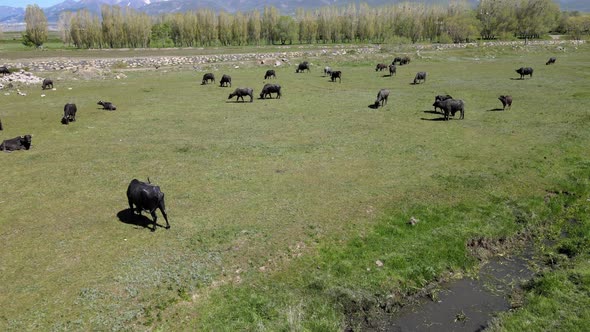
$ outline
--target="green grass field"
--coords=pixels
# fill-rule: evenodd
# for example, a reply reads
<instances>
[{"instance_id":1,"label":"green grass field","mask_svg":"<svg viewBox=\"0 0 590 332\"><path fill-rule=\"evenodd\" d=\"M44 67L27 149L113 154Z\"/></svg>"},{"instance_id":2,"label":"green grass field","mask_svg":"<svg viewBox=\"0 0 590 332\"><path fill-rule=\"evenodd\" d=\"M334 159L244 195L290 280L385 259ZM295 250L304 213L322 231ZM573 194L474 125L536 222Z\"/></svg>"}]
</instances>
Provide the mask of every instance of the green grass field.
<instances>
[{"instance_id":1,"label":"green grass field","mask_svg":"<svg viewBox=\"0 0 590 332\"><path fill-rule=\"evenodd\" d=\"M258 100L266 67L251 63L210 65L218 80L224 73L232 75L233 87L254 87L255 102L237 103L226 98L233 88L199 84L204 71L173 68L125 71L126 79L78 80L72 73L51 72L57 91L41 91L40 85L21 89L27 96L1 94L2 139L32 133L34 146L27 152L0 153L0 308L0 330L63 330L336 331L355 324L364 304L377 308L383 299L411 294L447 273L469 274L479 265L464 245L473 237L501 238L528 232L555 239L557 247L569 240L579 253L565 258L554 248L540 248L542 255L556 254L569 270L556 272L555 281L576 273L578 282L568 286L572 294L588 295L588 218L590 118L590 48L583 46L557 54L554 48L532 47L527 49L495 48L423 52L391 79L374 70L376 62L390 62L394 54L311 59L312 73L295 74L294 66L277 68L277 83L283 87L282 99ZM548 295L515 314L502 315L495 328L520 331L528 320L529 331L569 321L568 331L585 328L590 310L562 301L532 284L530 296ZM117 214L128 207L125 193L129 180L149 178L165 192L171 230L148 228L119 221ZM430 113L435 95L447 93L466 102L465 120L437 121L441 115ZM68 126L60 125L63 105L69 101L78 105L77 121ZM580 310L550 315L533 307L551 301ZM381 87L392 90L387 106L369 109ZM321 73L325 64L343 72L342 83L333 83ZM577 219L573 240L559 238L560 231L570 218ZM535 70L533 79L516 80L515 68L531 65ZM497 96L510 93L514 99L512 109L502 112ZM546 204L547 191L573 191L577 196L561 196ZM425 84L410 85L417 70L429 73ZM97 100L113 101L118 111L98 110ZM421 221L415 228L405 224L412 215ZM554 66L543 65L551 54L559 58Z\"/></svg>"}]
</instances>

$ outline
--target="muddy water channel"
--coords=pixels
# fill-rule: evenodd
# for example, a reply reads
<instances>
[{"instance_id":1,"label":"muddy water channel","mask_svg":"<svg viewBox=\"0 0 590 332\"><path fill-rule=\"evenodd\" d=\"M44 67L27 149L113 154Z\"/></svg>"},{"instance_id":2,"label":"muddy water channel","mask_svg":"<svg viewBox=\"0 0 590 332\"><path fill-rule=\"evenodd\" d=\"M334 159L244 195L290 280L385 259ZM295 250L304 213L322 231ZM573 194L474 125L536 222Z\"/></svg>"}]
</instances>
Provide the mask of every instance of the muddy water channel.
<instances>
[{"instance_id":1,"label":"muddy water channel","mask_svg":"<svg viewBox=\"0 0 590 332\"><path fill-rule=\"evenodd\" d=\"M404 307L389 321L380 330L400 332L413 331L482 331L497 313L511 308L510 296L523 282L532 278L534 274L530 267L529 262L532 256L532 250L526 250L522 254L508 258L504 257L497 257L491 260L480 269L477 279L465 278L441 285L440 289L432 295L430 299L421 299L415 304Z\"/></svg>"}]
</instances>

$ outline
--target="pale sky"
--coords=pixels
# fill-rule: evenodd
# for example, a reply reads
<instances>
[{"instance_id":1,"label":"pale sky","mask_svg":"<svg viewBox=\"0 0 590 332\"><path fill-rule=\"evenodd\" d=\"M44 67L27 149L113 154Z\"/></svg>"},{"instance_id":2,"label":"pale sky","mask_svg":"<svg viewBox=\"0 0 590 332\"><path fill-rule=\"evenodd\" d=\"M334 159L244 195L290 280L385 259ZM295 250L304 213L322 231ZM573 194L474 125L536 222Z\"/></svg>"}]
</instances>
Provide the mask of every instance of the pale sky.
<instances>
[{"instance_id":1,"label":"pale sky","mask_svg":"<svg viewBox=\"0 0 590 332\"><path fill-rule=\"evenodd\" d=\"M0 0L0 6L7 6L25 8L27 5L32 4L30 5L37 4L39 7L44 8L49 7L62 2L65 0Z\"/></svg>"}]
</instances>

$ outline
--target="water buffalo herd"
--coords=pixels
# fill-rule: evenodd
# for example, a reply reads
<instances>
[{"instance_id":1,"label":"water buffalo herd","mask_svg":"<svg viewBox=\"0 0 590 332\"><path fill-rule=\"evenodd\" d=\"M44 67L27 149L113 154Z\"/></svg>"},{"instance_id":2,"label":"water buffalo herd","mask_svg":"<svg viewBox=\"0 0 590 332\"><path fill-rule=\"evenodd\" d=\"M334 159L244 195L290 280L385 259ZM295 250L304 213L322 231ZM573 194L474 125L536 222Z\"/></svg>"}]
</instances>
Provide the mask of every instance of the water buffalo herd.
<instances>
[{"instance_id":1,"label":"water buffalo herd","mask_svg":"<svg viewBox=\"0 0 590 332\"><path fill-rule=\"evenodd\" d=\"M152 231L156 229L156 224L157 217L155 211L160 210L166 222L166 229L170 228L164 201L164 195L159 186L150 183L149 178L147 183L134 179L129 184L127 191L127 196L130 210L140 215L142 211L147 211L151 214L153 226ZM458 113L460 114L459 119L464 119L465 103L462 99L454 99L451 95L445 95L437 95L433 104L435 112L439 108L444 116L444 121ZM32 135L26 135L4 140L0 145L0 151L9 152L19 150L30 150L32 142ZM382 71L389 68L389 76L396 75L397 69L396 64L401 66L410 64L410 57L395 57L392 63L388 65L381 63L377 64L375 71ZM61 122L66 125L76 121L77 105L68 102L64 107ZM281 99L281 85L268 83L263 86L259 99L272 98L272 94L276 94L276 99ZM229 95L228 100L237 97L235 101L244 100L244 96L249 96L252 103L253 99L253 88L237 88ZM375 108L384 107L387 103L390 93L390 89L380 89L374 102L371 106ZM323 70L324 76L329 76L331 81L335 82L337 78L341 84L342 71L326 66ZM510 109L512 104L512 95L501 95L499 99L503 106L502 110ZM532 78L534 70L530 67L522 67L516 70L522 80L527 75ZM426 83L427 72L418 72L414 78L413 84ZM296 73L310 72L310 63L305 61L297 65ZM201 84L215 83L215 77L213 73L207 73L203 75ZM231 87L231 76L223 74L219 87ZM102 106L104 110L113 111L117 109L112 103L100 100L97 104ZM53 89L53 81L47 77L42 84L42 90ZM276 79L276 70L267 70L263 79ZM0 74L10 75L10 70L5 66L0 66ZM545 65L555 64L556 58L551 56ZM4 129L0 120L0 130Z\"/></svg>"},{"instance_id":2,"label":"water buffalo herd","mask_svg":"<svg viewBox=\"0 0 590 332\"><path fill-rule=\"evenodd\" d=\"M444 116L443 119L448 121L451 116L455 117L456 112L460 113L459 119L464 119L465 107L465 102L460 99L455 99L447 94L445 95L437 95L433 104L435 113L439 108ZM382 71L389 68L389 76L392 77L397 74L397 65L403 66L409 64L412 60L407 56L395 57L391 64L379 63L375 66L375 71ZM272 98L272 93L276 93L276 99L281 99L281 86L278 84L265 84L260 94L260 99ZM237 88L229 95L228 99L236 98L237 103L241 99L244 103L244 96L249 96L252 103L253 99L253 88ZM375 102L369 106L376 108L386 106L390 92L390 89L381 89L378 93ZM342 82L342 71L338 70L333 70L329 65L323 68L324 77L329 76L331 82ZM507 95L503 95L498 98L502 103L503 107L502 110L510 109L512 104L512 96ZM299 73L310 72L310 64L307 60L297 64L295 73ZM533 75L533 68L529 67L522 67L516 70L522 80L527 74L531 79ZM417 72L412 83L414 85L426 82L427 72L421 71ZM204 85L211 81L216 82L213 73L207 73L203 75L202 84ZM264 80L276 78L276 72L272 69L268 69L264 76ZM224 74L220 86L231 86L231 77ZM545 65L553 64L557 61L555 57L550 57Z\"/></svg>"}]
</instances>

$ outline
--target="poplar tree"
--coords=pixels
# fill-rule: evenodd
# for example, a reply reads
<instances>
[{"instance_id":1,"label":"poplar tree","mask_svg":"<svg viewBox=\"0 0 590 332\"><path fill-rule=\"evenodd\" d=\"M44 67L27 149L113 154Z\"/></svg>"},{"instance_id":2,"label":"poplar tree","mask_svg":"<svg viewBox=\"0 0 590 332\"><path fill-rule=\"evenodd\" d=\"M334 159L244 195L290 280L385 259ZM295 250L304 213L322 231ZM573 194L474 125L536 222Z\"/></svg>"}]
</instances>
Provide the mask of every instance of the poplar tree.
<instances>
[{"instance_id":1,"label":"poplar tree","mask_svg":"<svg viewBox=\"0 0 590 332\"><path fill-rule=\"evenodd\" d=\"M24 45L31 46L40 47L47 41L48 37L48 32L47 19L42 9L37 5L27 5L25 15L26 31L22 36Z\"/></svg>"}]
</instances>

